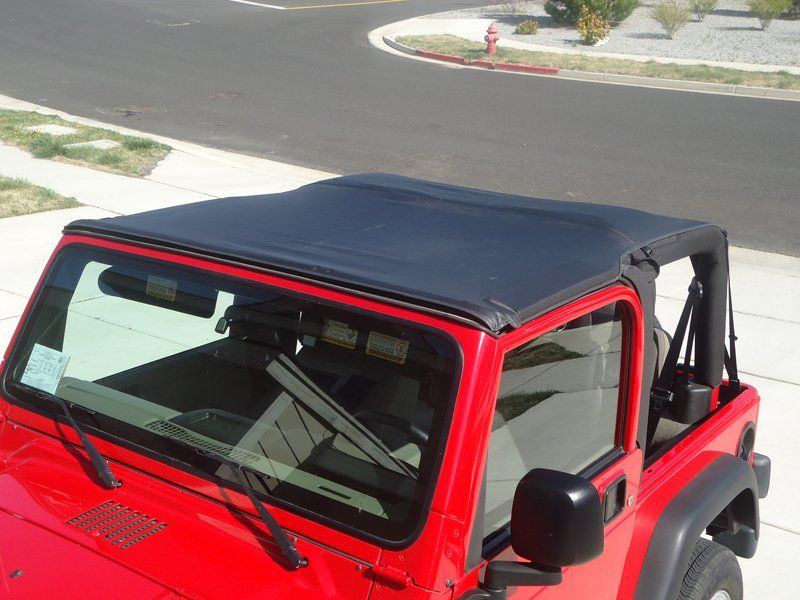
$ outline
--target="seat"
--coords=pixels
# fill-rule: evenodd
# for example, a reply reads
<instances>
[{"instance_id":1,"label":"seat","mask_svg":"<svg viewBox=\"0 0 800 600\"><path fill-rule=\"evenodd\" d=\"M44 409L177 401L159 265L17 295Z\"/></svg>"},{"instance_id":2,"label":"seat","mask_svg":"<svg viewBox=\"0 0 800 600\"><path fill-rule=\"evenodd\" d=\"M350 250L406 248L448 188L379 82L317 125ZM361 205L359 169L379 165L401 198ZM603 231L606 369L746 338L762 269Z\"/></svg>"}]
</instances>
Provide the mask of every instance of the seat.
<instances>
[{"instance_id":1,"label":"seat","mask_svg":"<svg viewBox=\"0 0 800 600\"><path fill-rule=\"evenodd\" d=\"M663 369L670 346L672 342L672 336L665 330L661 326L660 322L656 319L654 327L654 341L656 356L654 373L653 378L653 384L656 383ZM655 451L668 441L675 437L686 429L687 425L672 421L662 416L659 420L648 449L648 454ZM652 410L651 418L655 417Z\"/></svg>"}]
</instances>

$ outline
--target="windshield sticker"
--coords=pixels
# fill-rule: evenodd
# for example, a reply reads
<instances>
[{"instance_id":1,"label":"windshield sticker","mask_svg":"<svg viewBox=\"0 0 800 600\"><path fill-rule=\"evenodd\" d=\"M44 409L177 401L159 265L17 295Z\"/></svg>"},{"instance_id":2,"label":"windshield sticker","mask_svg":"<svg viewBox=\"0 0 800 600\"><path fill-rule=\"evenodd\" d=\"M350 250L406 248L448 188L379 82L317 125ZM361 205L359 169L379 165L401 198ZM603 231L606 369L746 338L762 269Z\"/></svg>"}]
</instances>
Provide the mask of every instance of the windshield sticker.
<instances>
[{"instance_id":1,"label":"windshield sticker","mask_svg":"<svg viewBox=\"0 0 800 600\"><path fill-rule=\"evenodd\" d=\"M368 338L366 349L367 354L400 364L405 364L409 346L407 341L389 336L373 331L371 331Z\"/></svg>"},{"instance_id":2,"label":"windshield sticker","mask_svg":"<svg viewBox=\"0 0 800 600\"><path fill-rule=\"evenodd\" d=\"M21 383L54 395L63 376L69 361L69 356L63 353L39 344L35 344L21 379Z\"/></svg>"},{"instance_id":3,"label":"windshield sticker","mask_svg":"<svg viewBox=\"0 0 800 600\"><path fill-rule=\"evenodd\" d=\"M323 329L321 339L327 342L332 343L350 349L355 349L358 331L350 328L346 323L328 319L324 319Z\"/></svg>"},{"instance_id":4,"label":"windshield sticker","mask_svg":"<svg viewBox=\"0 0 800 600\"><path fill-rule=\"evenodd\" d=\"M146 295L162 300L173 302L175 301L177 288L177 281L172 280L155 276L147 276Z\"/></svg>"}]
</instances>

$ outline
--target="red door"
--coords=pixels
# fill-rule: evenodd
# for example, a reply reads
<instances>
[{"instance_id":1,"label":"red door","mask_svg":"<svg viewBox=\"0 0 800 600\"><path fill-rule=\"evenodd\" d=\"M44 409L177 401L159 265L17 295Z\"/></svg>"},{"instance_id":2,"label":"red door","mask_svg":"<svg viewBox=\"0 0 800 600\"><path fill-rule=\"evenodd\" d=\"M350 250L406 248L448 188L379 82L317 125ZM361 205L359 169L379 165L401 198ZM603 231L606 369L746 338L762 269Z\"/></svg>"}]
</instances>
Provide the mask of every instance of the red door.
<instances>
[{"instance_id":1,"label":"red door","mask_svg":"<svg viewBox=\"0 0 800 600\"><path fill-rule=\"evenodd\" d=\"M606 521L604 554L588 563L565 568L561 585L550 587L520 587L509 590L509 597L517 599L536 598L616 598L626 555L631 541L643 458L635 443L641 385L642 341L641 312L638 300L631 290L620 286L581 300L509 335L503 342L504 352L485 473L484 557L505 560L519 560L508 545L510 512L516 483L531 469L542 467L582 475L594 483L602 500Z\"/></svg>"}]
</instances>

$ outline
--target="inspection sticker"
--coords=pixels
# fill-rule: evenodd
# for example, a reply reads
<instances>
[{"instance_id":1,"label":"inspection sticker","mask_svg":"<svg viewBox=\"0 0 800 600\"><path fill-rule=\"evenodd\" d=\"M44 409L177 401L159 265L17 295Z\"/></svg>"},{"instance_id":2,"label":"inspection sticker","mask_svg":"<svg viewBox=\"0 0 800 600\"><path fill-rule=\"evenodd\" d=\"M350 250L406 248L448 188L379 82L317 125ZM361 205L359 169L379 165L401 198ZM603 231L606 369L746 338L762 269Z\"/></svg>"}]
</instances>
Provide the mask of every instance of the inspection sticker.
<instances>
[{"instance_id":1,"label":"inspection sticker","mask_svg":"<svg viewBox=\"0 0 800 600\"><path fill-rule=\"evenodd\" d=\"M54 395L69 361L69 356L63 353L39 344L35 344L21 379L21 383Z\"/></svg>"},{"instance_id":2,"label":"inspection sticker","mask_svg":"<svg viewBox=\"0 0 800 600\"><path fill-rule=\"evenodd\" d=\"M349 328L348 324L328 319L324 319L323 329L321 338L325 341L331 343L345 347L354 350L359 331Z\"/></svg>"},{"instance_id":3,"label":"inspection sticker","mask_svg":"<svg viewBox=\"0 0 800 600\"><path fill-rule=\"evenodd\" d=\"M374 356L400 364L405 364L409 346L407 341L389 336L374 331L370 331L366 347L366 353L370 355Z\"/></svg>"},{"instance_id":4,"label":"inspection sticker","mask_svg":"<svg viewBox=\"0 0 800 600\"><path fill-rule=\"evenodd\" d=\"M159 299L174 302L176 297L177 285L177 281L172 280L151 275L147 277L146 294L149 296Z\"/></svg>"}]
</instances>

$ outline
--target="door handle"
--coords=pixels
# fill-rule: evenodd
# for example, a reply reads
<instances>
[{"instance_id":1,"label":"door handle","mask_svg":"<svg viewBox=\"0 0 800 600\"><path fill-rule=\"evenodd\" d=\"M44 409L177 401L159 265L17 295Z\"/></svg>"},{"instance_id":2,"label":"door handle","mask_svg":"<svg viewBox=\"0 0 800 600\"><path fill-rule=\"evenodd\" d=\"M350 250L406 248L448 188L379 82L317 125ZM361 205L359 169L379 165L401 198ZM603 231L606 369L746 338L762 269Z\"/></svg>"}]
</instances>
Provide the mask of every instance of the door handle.
<instances>
[{"instance_id":1,"label":"door handle","mask_svg":"<svg viewBox=\"0 0 800 600\"><path fill-rule=\"evenodd\" d=\"M627 480L624 474L606 487L603 499L603 506L604 522L608 524L623 511L625 504L625 500L627 488Z\"/></svg>"}]
</instances>

